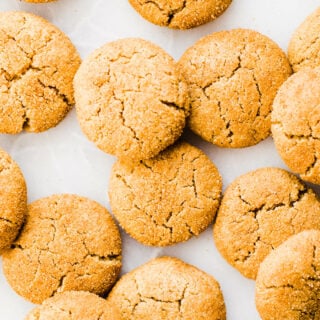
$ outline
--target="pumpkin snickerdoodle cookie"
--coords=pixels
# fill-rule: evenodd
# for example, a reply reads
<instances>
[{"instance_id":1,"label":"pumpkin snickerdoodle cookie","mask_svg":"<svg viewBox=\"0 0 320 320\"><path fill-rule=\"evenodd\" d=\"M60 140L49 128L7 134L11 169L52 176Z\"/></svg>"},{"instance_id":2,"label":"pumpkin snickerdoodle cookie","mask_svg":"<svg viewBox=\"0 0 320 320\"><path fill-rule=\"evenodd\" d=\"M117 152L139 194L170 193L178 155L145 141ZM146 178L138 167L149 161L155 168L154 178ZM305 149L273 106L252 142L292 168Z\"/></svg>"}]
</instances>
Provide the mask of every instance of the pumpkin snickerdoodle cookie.
<instances>
[{"instance_id":1,"label":"pumpkin snickerdoodle cookie","mask_svg":"<svg viewBox=\"0 0 320 320\"><path fill-rule=\"evenodd\" d=\"M109 290L117 278L121 265L121 241L119 232L111 216L106 209L94 201L79 196L65 194L63 195L55 195L37 200L29 205L24 228L11 247L3 255L3 271L9 283L16 292L33 303L39 303L58 292L62 292L70 290L84 290L98 294L102 294Z\"/></svg>"},{"instance_id":2,"label":"pumpkin snickerdoodle cookie","mask_svg":"<svg viewBox=\"0 0 320 320\"><path fill-rule=\"evenodd\" d=\"M117 161L112 169L109 193L112 211L122 227L136 240L147 245L164 246L188 240L191 236L198 235L207 228L214 218L219 205L222 186L221 178L215 166L202 151L186 143L178 143L161 153L153 159L145 160L134 166Z\"/></svg>"},{"instance_id":3,"label":"pumpkin snickerdoodle cookie","mask_svg":"<svg viewBox=\"0 0 320 320\"><path fill-rule=\"evenodd\" d=\"M161 26L165 26L176 29L189 29L206 23L215 19L223 13L228 7L231 4L232 0L193 0L189 1L179 0L169 0L171 1L161 0L150 1L144 0L129 0L129 2L138 13L147 20L153 23Z\"/></svg>"},{"instance_id":4,"label":"pumpkin snickerdoodle cookie","mask_svg":"<svg viewBox=\"0 0 320 320\"><path fill-rule=\"evenodd\" d=\"M27 208L27 195L26 184L22 172L18 166L4 150L0 149L0 201L1 205L0 220L0 252L11 244L16 237L21 226L22 225Z\"/></svg>"},{"instance_id":5,"label":"pumpkin snickerdoodle cookie","mask_svg":"<svg viewBox=\"0 0 320 320\"><path fill-rule=\"evenodd\" d=\"M123 160L136 161L143 159L151 158L170 145L181 135L189 109L187 87L179 72L173 59L159 47L148 41L134 38L127 38L108 43L95 51L83 62L76 75L74 82L77 114L82 130L99 148L108 153L115 155Z\"/></svg>"},{"instance_id":6,"label":"pumpkin snickerdoodle cookie","mask_svg":"<svg viewBox=\"0 0 320 320\"><path fill-rule=\"evenodd\" d=\"M296 73L292 76L282 85L277 94L273 104L272 119L272 134L277 150L284 161L293 172L297 173L305 180L316 184L320 184L320 91L320 67L313 69L309 68L305 68Z\"/></svg>"},{"instance_id":7,"label":"pumpkin snickerdoodle cookie","mask_svg":"<svg viewBox=\"0 0 320 320\"><path fill-rule=\"evenodd\" d=\"M226 190L219 209L214 227L214 237L217 248L227 261L244 275L249 278L255 279L261 262L271 251L292 235L307 229L320 228L320 203L315 193L304 185L297 177L287 171L277 168L261 168L238 177Z\"/></svg>"},{"instance_id":8,"label":"pumpkin snickerdoodle cookie","mask_svg":"<svg viewBox=\"0 0 320 320\"><path fill-rule=\"evenodd\" d=\"M320 66L320 39L319 35L320 31L320 7L311 14L311 15L307 17L303 23L299 26L293 34L289 43L288 50L288 57L294 71L298 71L306 67L310 67L312 68Z\"/></svg>"},{"instance_id":9,"label":"pumpkin snickerdoodle cookie","mask_svg":"<svg viewBox=\"0 0 320 320\"><path fill-rule=\"evenodd\" d=\"M119 313L113 306L104 299L92 293L81 291L67 291L62 293L58 293L52 297L47 299L39 306L33 309L24 320L102 320L120 320L122 319Z\"/></svg>"},{"instance_id":10,"label":"pumpkin snickerdoodle cookie","mask_svg":"<svg viewBox=\"0 0 320 320\"><path fill-rule=\"evenodd\" d=\"M117 283L112 290L107 300L119 310L124 319L136 320L134 319L145 320L150 319L151 314L153 320L158 320L162 319L173 320L179 319L190 320L206 319L217 320L226 320L226 314L224 300L219 285L215 279L211 276L193 266L186 263L176 258L168 257L163 257L154 259L123 276Z\"/></svg>"},{"instance_id":11,"label":"pumpkin snickerdoodle cookie","mask_svg":"<svg viewBox=\"0 0 320 320\"><path fill-rule=\"evenodd\" d=\"M320 310L319 306L320 296L320 230L308 230L293 236L268 255L261 265L258 274L256 284L256 305L262 320L286 319L313 320L320 319Z\"/></svg>"},{"instance_id":12,"label":"pumpkin snickerdoodle cookie","mask_svg":"<svg viewBox=\"0 0 320 320\"><path fill-rule=\"evenodd\" d=\"M236 148L251 146L268 137L270 133L270 117L272 102L278 89L291 73L291 68L284 52L269 38L253 30L239 29L217 32L202 38L186 51L180 59L179 64L183 74L190 87L191 103L191 112L189 122L189 128L204 139L219 146Z\"/></svg>"},{"instance_id":13,"label":"pumpkin snickerdoodle cookie","mask_svg":"<svg viewBox=\"0 0 320 320\"><path fill-rule=\"evenodd\" d=\"M24 12L0 12L0 133L6 133L15 134L20 132L24 129L30 132L41 132L57 125L72 107L74 103L72 82L75 73L80 64L80 58L75 48L65 34L43 18Z\"/></svg>"}]
</instances>

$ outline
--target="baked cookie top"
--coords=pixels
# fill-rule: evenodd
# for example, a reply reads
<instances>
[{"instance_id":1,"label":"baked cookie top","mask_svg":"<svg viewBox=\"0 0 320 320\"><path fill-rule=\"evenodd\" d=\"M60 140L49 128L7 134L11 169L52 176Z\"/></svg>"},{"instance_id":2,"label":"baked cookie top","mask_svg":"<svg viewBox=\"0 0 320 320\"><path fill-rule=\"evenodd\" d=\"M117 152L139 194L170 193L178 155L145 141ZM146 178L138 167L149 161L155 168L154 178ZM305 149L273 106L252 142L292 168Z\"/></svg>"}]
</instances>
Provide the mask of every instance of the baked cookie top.
<instances>
[{"instance_id":1,"label":"baked cookie top","mask_svg":"<svg viewBox=\"0 0 320 320\"><path fill-rule=\"evenodd\" d=\"M92 293L81 291L67 291L62 293L58 293L44 301L41 305L34 308L27 316L24 320L102 320L121 320L120 315L114 307L104 299Z\"/></svg>"},{"instance_id":2,"label":"baked cookie top","mask_svg":"<svg viewBox=\"0 0 320 320\"><path fill-rule=\"evenodd\" d=\"M293 34L289 43L288 50L288 57L294 71L298 71L306 67L314 68L315 67L320 66L320 44L319 40L320 24L320 7L306 18L301 25L297 28Z\"/></svg>"},{"instance_id":3,"label":"baked cookie top","mask_svg":"<svg viewBox=\"0 0 320 320\"><path fill-rule=\"evenodd\" d=\"M109 295L107 300L118 309L124 319L150 319L151 314L153 320L157 320L166 319L170 320L181 319L191 319L196 320L201 319L226 320L226 314L224 300L219 285L215 279L211 276L193 266L186 263L178 259L170 257L162 257L154 259L123 276L114 287Z\"/></svg>"},{"instance_id":4,"label":"baked cookie top","mask_svg":"<svg viewBox=\"0 0 320 320\"><path fill-rule=\"evenodd\" d=\"M132 161L151 158L170 145L180 136L185 125L185 119L188 113L188 104L187 87L179 72L174 61L164 50L148 41L134 38L128 38L115 41L107 44L96 50L88 57L84 61L76 74L74 82L77 114L82 130L99 148L108 153L115 155L123 160Z\"/></svg>"},{"instance_id":5,"label":"baked cookie top","mask_svg":"<svg viewBox=\"0 0 320 320\"><path fill-rule=\"evenodd\" d=\"M24 129L30 132L41 132L57 125L64 117L74 104L72 80L81 60L75 48L65 34L43 18L24 12L0 12L0 115L0 133L6 133L15 134L20 132Z\"/></svg>"},{"instance_id":6,"label":"baked cookie top","mask_svg":"<svg viewBox=\"0 0 320 320\"><path fill-rule=\"evenodd\" d=\"M24 0L25 2L36 3L45 3L54 1L56 0Z\"/></svg>"},{"instance_id":7,"label":"baked cookie top","mask_svg":"<svg viewBox=\"0 0 320 320\"><path fill-rule=\"evenodd\" d=\"M26 184L22 172L17 164L4 150L0 149L0 201L1 205L0 218L0 252L11 244L16 237L19 230L23 222L27 207L27 193Z\"/></svg>"},{"instance_id":8,"label":"baked cookie top","mask_svg":"<svg viewBox=\"0 0 320 320\"><path fill-rule=\"evenodd\" d=\"M314 69L308 68L301 70L289 78L281 87L278 92L273 104L272 119L272 134L277 150L284 161L293 172L297 173L305 180L316 184L320 184L320 85L320 67Z\"/></svg>"},{"instance_id":9,"label":"baked cookie top","mask_svg":"<svg viewBox=\"0 0 320 320\"><path fill-rule=\"evenodd\" d=\"M201 39L197 42L184 53L179 61L179 65L185 78L189 85L191 98L191 112L189 120L189 127L205 140L222 147L230 147L234 148L252 146L270 135L270 117L272 102L278 89L291 73L290 65L283 51L269 38L253 30L237 29L228 31L216 32Z\"/></svg>"},{"instance_id":10,"label":"baked cookie top","mask_svg":"<svg viewBox=\"0 0 320 320\"><path fill-rule=\"evenodd\" d=\"M225 259L245 276L249 278L255 279L261 262L275 248L292 235L300 232L305 229L320 228L320 203L315 193L304 185L297 177L287 171L277 168L261 168L238 177L227 187L219 209L214 227L214 238L216 246Z\"/></svg>"},{"instance_id":11,"label":"baked cookie top","mask_svg":"<svg viewBox=\"0 0 320 320\"><path fill-rule=\"evenodd\" d=\"M206 23L215 19L223 13L228 7L231 4L232 0L191 0L187 1L181 0L161 0L149 1L145 0L141 1L137 0L129 0L129 2L138 13L147 20L158 25L176 29L189 29Z\"/></svg>"},{"instance_id":12,"label":"baked cookie top","mask_svg":"<svg viewBox=\"0 0 320 320\"><path fill-rule=\"evenodd\" d=\"M16 292L33 303L39 303L58 292L62 292L70 290L84 290L99 294L105 293L117 279L121 265L121 241L118 229L111 216L106 209L94 201L75 195L64 194L62 195L55 195L38 200L29 205L26 220L22 231L9 250L5 251L3 255L3 267L4 273L9 283Z\"/></svg>"},{"instance_id":13,"label":"baked cookie top","mask_svg":"<svg viewBox=\"0 0 320 320\"><path fill-rule=\"evenodd\" d=\"M268 255L261 265L258 274L256 284L256 305L262 320L287 319L296 319L307 320L320 318L320 311L319 307L320 295L320 230L316 230L305 231L293 236Z\"/></svg>"},{"instance_id":14,"label":"baked cookie top","mask_svg":"<svg viewBox=\"0 0 320 320\"><path fill-rule=\"evenodd\" d=\"M214 218L220 202L222 183L219 173L215 166L203 152L187 143L183 142L170 147L152 159L142 161L138 164L133 166L119 161L115 163L112 169L109 188L109 194L112 211L122 227L136 240L147 245L164 246L188 240L191 236L198 235L207 228Z\"/></svg>"}]
</instances>

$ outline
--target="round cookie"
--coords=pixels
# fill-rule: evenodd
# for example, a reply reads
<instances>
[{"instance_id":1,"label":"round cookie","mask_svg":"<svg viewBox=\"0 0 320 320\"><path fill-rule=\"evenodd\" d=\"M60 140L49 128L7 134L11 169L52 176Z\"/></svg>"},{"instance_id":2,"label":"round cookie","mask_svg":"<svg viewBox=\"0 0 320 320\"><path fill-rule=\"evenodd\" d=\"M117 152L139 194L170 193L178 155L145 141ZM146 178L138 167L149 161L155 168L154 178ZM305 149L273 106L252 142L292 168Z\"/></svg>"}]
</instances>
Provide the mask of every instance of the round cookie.
<instances>
[{"instance_id":1,"label":"round cookie","mask_svg":"<svg viewBox=\"0 0 320 320\"><path fill-rule=\"evenodd\" d=\"M260 264L269 253L292 235L307 229L320 228L320 203L315 193L309 189L297 178L292 174L284 170L276 168L261 168L243 175L233 181L226 190L219 209L214 227L214 238L216 246L225 259L245 276L255 280Z\"/></svg>"},{"instance_id":2,"label":"round cookie","mask_svg":"<svg viewBox=\"0 0 320 320\"><path fill-rule=\"evenodd\" d=\"M159 47L145 40L130 38L108 43L95 51L83 62L76 75L74 82L77 114L82 130L99 148L108 153L115 155L123 160L134 161L151 158L170 145L180 136L185 125L185 119L188 113L188 102L187 87L179 72L173 59Z\"/></svg>"},{"instance_id":3,"label":"round cookie","mask_svg":"<svg viewBox=\"0 0 320 320\"><path fill-rule=\"evenodd\" d=\"M315 67L320 66L320 44L319 40L320 24L320 7L311 14L311 15L307 17L303 23L296 29L291 38L289 43L288 50L288 57L294 71L294 73L306 67L314 68Z\"/></svg>"},{"instance_id":4,"label":"round cookie","mask_svg":"<svg viewBox=\"0 0 320 320\"><path fill-rule=\"evenodd\" d=\"M0 149L0 201L1 205L0 218L0 253L14 241L23 222L27 207L27 193L26 184L22 172L18 166L4 150Z\"/></svg>"},{"instance_id":5,"label":"round cookie","mask_svg":"<svg viewBox=\"0 0 320 320\"><path fill-rule=\"evenodd\" d=\"M305 180L316 184L320 184L320 91L320 67L314 69L308 68L301 70L288 79L280 88L273 103L272 120L272 134L277 150L284 161L293 172L297 173Z\"/></svg>"},{"instance_id":6,"label":"round cookie","mask_svg":"<svg viewBox=\"0 0 320 320\"><path fill-rule=\"evenodd\" d=\"M139 319L150 319L151 314L153 320L168 319L168 320L183 319L196 320L200 319L221 320L226 320L226 312L223 297L218 283L212 276L178 259L170 257L163 257L154 259L123 276L114 287L106 300L118 308L123 318L132 320Z\"/></svg>"},{"instance_id":7,"label":"round cookie","mask_svg":"<svg viewBox=\"0 0 320 320\"><path fill-rule=\"evenodd\" d=\"M136 240L146 245L163 246L170 245L187 240L193 236L198 235L207 228L214 218L220 202L222 183L219 173L214 165L202 151L184 142L175 145L164 151L154 158L143 161L134 166L118 161L113 166L110 179L109 194L112 211L122 227Z\"/></svg>"},{"instance_id":8,"label":"round cookie","mask_svg":"<svg viewBox=\"0 0 320 320\"><path fill-rule=\"evenodd\" d=\"M83 290L98 294L102 294L109 290L116 280L121 268L121 241L118 229L111 216L106 209L94 201L79 196L66 194L62 195L55 195L38 200L29 205L25 225L19 236L9 250L3 253L3 271L10 285L17 293L33 303L39 303L58 292L73 290L79 291Z\"/></svg>"},{"instance_id":9,"label":"round cookie","mask_svg":"<svg viewBox=\"0 0 320 320\"><path fill-rule=\"evenodd\" d=\"M180 59L179 64L183 74L190 87L191 111L189 122L189 128L205 140L221 147L228 147L235 148L251 146L268 137L270 133L270 117L272 102L278 89L291 73L290 65L283 51L271 40L265 36L252 30L240 29L216 32L201 39L186 51Z\"/></svg>"},{"instance_id":10,"label":"round cookie","mask_svg":"<svg viewBox=\"0 0 320 320\"><path fill-rule=\"evenodd\" d=\"M24 0L25 2L36 3L45 3L54 1L56 0Z\"/></svg>"},{"instance_id":11,"label":"round cookie","mask_svg":"<svg viewBox=\"0 0 320 320\"><path fill-rule=\"evenodd\" d=\"M122 320L118 311L109 303L104 299L99 297L95 294L83 291L67 291L63 293L58 293L52 297L47 299L39 306L33 309L24 320L102 320Z\"/></svg>"},{"instance_id":12,"label":"round cookie","mask_svg":"<svg viewBox=\"0 0 320 320\"><path fill-rule=\"evenodd\" d=\"M65 34L43 18L24 12L0 12L0 133L16 134L24 130L31 132L41 132L57 125L72 107L74 102L72 81L75 73L80 64L80 58L75 48Z\"/></svg>"},{"instance_id":13,"label":"round cookie","mask_svg":"<svg viewBox=\"0 0 320 320\"><path fill-rule=\"evenodd\" d=\"M308 230L300 233L290 238L267 256L261 265L258 274L256 284L256 305L262 320L285 319L299 319L301 320L320 319L320 310L319 306L320 296L320 231L312 230Z\"/></svg>"},{"instance_id":14,"label":"round cookie","mask_svg":"<svg viewBox=\"0 0 320 320\"><path fill-rule=\"evenodd\" d=\"M231 4L232 0L193 0L189 1L177 0L166 1L162 0L149 1L145 0L141 1L137 0L129 0L129 2L138 13L147 20L158 25L176 29L189 29L206 23L215 19L223 13L228 7Z\"/></svg>"}]
</instances>

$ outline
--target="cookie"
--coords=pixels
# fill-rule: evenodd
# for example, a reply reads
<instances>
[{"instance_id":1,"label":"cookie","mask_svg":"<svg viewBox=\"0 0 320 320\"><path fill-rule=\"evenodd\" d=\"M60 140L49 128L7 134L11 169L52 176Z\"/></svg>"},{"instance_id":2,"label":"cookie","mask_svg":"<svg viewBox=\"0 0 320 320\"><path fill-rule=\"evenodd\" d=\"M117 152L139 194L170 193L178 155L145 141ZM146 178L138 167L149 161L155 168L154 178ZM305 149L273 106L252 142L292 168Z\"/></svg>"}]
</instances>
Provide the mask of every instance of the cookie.
<instances>
[{"instance_id":1,"label":"cookie","mask_svg":"<svg viewBox=\"0 0 320 320\"><path fill-rule=\"evenodd\" d=\"M11 244L16 237L21 226L22 225L27 208L27 193L26 184L22 172L17 164L4 150L0 149L0 201L1 205L0 218L0 252Z\"/></svg>"},{"instance_id":2,"label":"cookie","mask_svg":"<svg viewBox=\"0 0 320 320\"><path fill-rule=\"evenodd\" d=\"M117 308L118 308L123 318L132 320L139 319L150 319L151 314L153 320L168 319L166 320L185 319L196 320L201 319L222 320L226 319L226 314L224 300L218 283L212 276L178 259L170 257L163 257L154 259L123 276L114 287L109 295L107 300Z\"/></svg>"},{"instance_id":3,"label":"cookie","mask_svg":"<svg viewBox=\"0 0 320 320\"><path fill-rule=\"evenodd\" d=\"M129 0L129 2L136 11L145 19L157 25L164 26L176 29L187 29L199 26L215 19L221 15L229 6L233 0L197 0L185 1L181 0L165 1L161 0L149 1L145 0L141 1L137 0Z\"/></svg>"},{"instance_id":4,"label":"cookie","mask_svg":"<svg viewBox=\"0 0 320 320\"><path fill-rule=\"evenodd\" d=\"M287 171L277 168L261 168L238 177L228 186L223 197L214 226L214 239L217 248L225 259L245 276L252 279L256 278L260 264L269 253L292 235L307 229L320 228L320 203L315 193L304 185L297 177Z\"/></svg>"},{"instance_id":5,"label":"cookie","mask_svg":"<svg viewBox=\"0 0 320 320\"><path fill-rule=\"evenodd\" d=\"M305 20L295 31L292 36L289 43L288 50L288 57L294 71L296 72L306 67L314 68L315 67L320 66L320 42L318 41L319 37L320 27L320 7L309 16Z\"/></svg>"},{"instance_id":6,"label":"cookie","mask_svg":"<svg viewBox=\"0 0 320 320\"><path fill-rule=\"evenodd\" d=\"M80 62L79 55L67 36L61 31L44 19L35 15L24 12L0 12L0 133L16 134L24 130L31 132L41 132L57 125L72 107L74 103L72 80Z\"/></svg>"},{"instance_id":7,"label":"cookie","mask_svg":"<svg viewBox=\"0 0 320 320\"><path fill-rule=\"evenodd\" d=\"M179 64L183 74L190 87L191 111L189 122L189 128L205 140L221 147L236 148L251 146L268 137L270 133L270 117L272 102L278 89L291 73L290 65L283 51L271 40L265 36L253 30L235 29L228 31L216 32L199 40L182 55Z\"/></svg>"},{"instance_id":8,"label":"cookie","mask_svg":"<svg viewBox=\"0 0 320 320\"><path fill-rule=\"evenodd\" d=\"M102 320L121 320L120 315L114 307L104 299L103 299L92 293L81 291L67 291L63 293L58 293L54 296L45 300L41 305L33 309L24 320Z\"/></svg>"},{"instance_id":9,"label":"cookie","mask_svg":"<svg viewBox=\"0 0 320 320\"><path fill-rule=\"evenodd\" d=\"M3 271L9 283L17 293L33 303L39 303L58 292L74 290L79 291L83 290L98 294L102 294L109 290L117 278L121 265L121 241L119 232L111 216L106 209L94 201L79 196L66 194L62 195L55 195L37 200L29 205L25 224L22 231L9 250L3 253Z\"/></svg>"},{"instance_id":10,"label":"cookie","mask_svg":"<svg viewBox=\"0 0 320 320\"><path fill-rule=\"evenodd\" d=\"M302 179L316 184L320 184L320 91L320 67L314 69L308 68L301 70L288 79L281 87L278 92L273 104L272 119L272 133L275 145L280 156L291 170L300 175Z\"/></svg>"},{"instance_id":11,"label":"cookie","mask_svg":"<svg viewBox=\"0 0 320 320\"><path fill-rule=\"evenodd\" d=\"M287 319L314 320L320 319L320 311L319 307L320 295L320 231L310 230L300 233L290 238L275 250L269 254L260 266L256 283L256 305L262 320Z\"/></svg>"},{"instance_id":12,"label":"cookie","mask_svg":"<svg viewBox=\"0 0 320 320\"><path fill-rule=\"evenodd\" d=\"M45 3L54 1L56 0L24 0L25 2L36 3Z\"/></svg>"},{"instance_id":13,"label":"cookie","mask_svg":"<svg viewBox=\"0 0 320 320\"><path fill-rule=\"evenodd\" d=\"M179 72L173 59L159 47L145 40L130 38L108 43L95 51L83 62L76 75L74 83L77 115L82 129L89 139L105 152L115 155L123 160L136 161L153 157L170 145L180 136L185 125L185 119L188 113L188 98L187 87Z\"/></svg>"},{"instance_id":14,"label":"cookie","mask_svg":"<svg viewBox=\"0 0 320 320\"><path fill-rule=\"evenodd\" d=\"M115 163L112 169L109 187L109 195L112 212L126 232L138 241L146 245L161 246L170 245L187 240L193 236L198 235L207 228L214 218L219 205L222 186L221 178L216 167L202 151L183 141L167 149L153 159L142 161L138 164L133 166L119 161Z\"/></svg>"}]
</instances>

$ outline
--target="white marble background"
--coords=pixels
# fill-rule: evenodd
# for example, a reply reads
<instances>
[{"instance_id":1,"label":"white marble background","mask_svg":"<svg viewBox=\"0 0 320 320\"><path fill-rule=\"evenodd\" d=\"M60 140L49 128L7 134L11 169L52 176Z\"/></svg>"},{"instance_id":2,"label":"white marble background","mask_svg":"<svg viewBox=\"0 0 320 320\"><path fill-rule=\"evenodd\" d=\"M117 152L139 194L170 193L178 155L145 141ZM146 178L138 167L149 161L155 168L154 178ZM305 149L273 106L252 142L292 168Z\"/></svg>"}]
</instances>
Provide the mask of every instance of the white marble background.
<instances>
[{"instance_id":1,"label":"white marble background","mask_svg":"<svg viewBox=\"0 0 320 320\"><path fill-rule=\"evenodd\" d=\"M254 29L270 37L286 50L292 32L308 14L312 12L319 4L319 0L235 0L225 14L215 21L192 30L184 31L171 30L153 25L142 19L130 6L126 0L61 0L48 4L29 4L16 0L0 0L0 11L11 10L24 10L43 16L67 33L75 44L83 58L96 48L109 41L124 37L140 37L151 40L161 46L177 60L186 49L201 37L215 31L240 27ZM107 193L110 170L115 158L100 151L84 137L79 128L74 109L59 126L40 134L0 135L0 146L8 151L21 167L27 180L29 201L55 193L75 193L92 198L109 208ZM254 303L254 282L246 279L224 261L215 248L212 237L212 226L198 237L182 244L163 249L145 247L123 234L123 274L153 257L164 255L173 255L193 264L216 277L221 285L226 302L228 320L259 320ZM225 188L235 177L258 167L271 166L286 167L277 154L271 138L253 147L236 150L221 149L205 142L188 132L185 138L206 152L218 167L222 175ZM11 290L0 270L0 320L21 320L33 306L17 295Z\"/></svg>"}]
</instances>

